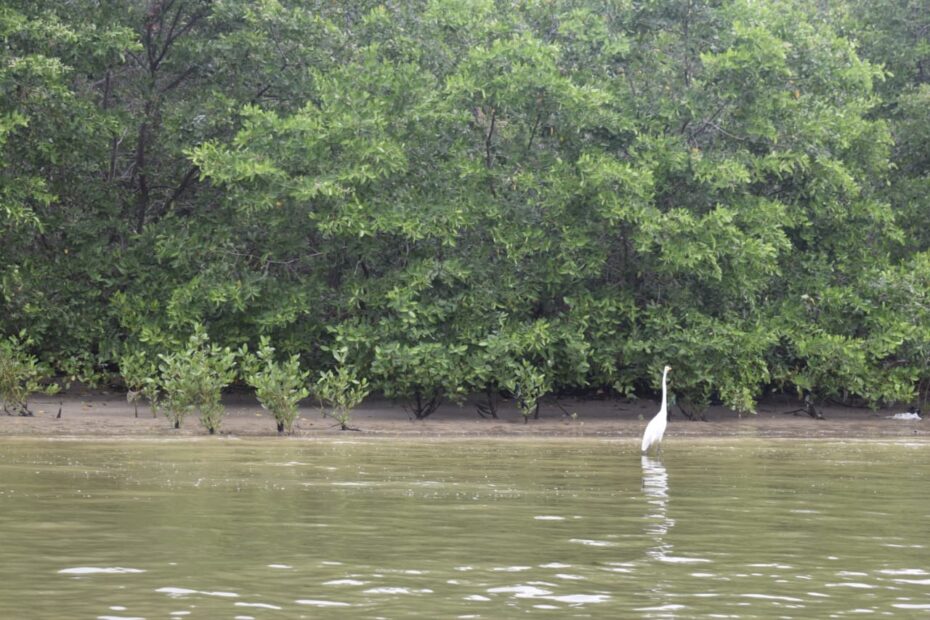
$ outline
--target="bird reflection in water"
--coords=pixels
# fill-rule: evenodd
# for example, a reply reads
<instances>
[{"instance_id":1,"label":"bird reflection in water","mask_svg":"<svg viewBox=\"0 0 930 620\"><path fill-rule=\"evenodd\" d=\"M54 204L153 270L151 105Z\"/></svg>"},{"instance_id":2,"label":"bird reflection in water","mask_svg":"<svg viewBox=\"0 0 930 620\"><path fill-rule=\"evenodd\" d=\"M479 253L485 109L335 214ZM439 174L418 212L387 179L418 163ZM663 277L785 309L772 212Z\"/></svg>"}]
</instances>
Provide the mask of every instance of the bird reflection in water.
<instances>
[{"instance_id":1,"label":"bird reflection in water","mask_svg":"<svg viewBox=\"0 0 930 620\"><path fill-rule=\"evenodd\" d=\"M649 507L645 520L646 524L646 532L654 541L654 546L647 550L647 555L652 559L662 560L670 554L672 546L664 539L676 522L668 516L669 491L667 470L661 461L642 455L641 460L643 475L643 491Z\"/></svg>"}]
</instances>

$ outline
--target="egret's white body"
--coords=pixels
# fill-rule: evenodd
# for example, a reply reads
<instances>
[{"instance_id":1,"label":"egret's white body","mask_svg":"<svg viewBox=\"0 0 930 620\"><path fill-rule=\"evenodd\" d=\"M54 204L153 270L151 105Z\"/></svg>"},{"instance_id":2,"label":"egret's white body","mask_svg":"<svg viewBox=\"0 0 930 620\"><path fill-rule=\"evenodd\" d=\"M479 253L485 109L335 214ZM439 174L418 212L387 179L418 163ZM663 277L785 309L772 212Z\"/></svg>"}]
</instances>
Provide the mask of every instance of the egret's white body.
<instances>
[{"instance_id":1,"label":"egret's white body","mask_svg":"<svg viewBox=\"0 0 930 620\"><path fill-rule=\"evenodd\" d=\"M663 370L662 385L662 398L660 410L656 415L648 424L645 430L642 441L641 451L645 453L654 445L657 446L658 451L667 426L667 375L671 368L670 366L665 366Z\"/></svg>"}]
</instances>

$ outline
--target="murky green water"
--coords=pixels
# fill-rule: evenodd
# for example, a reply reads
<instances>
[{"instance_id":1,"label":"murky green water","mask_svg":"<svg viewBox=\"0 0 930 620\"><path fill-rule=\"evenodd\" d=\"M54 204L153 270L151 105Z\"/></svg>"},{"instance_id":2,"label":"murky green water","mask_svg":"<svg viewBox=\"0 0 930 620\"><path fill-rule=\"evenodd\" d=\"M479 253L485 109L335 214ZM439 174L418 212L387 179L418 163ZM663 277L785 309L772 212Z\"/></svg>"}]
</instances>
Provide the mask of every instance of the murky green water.
<instances>
[{"instance_id":1,"label":"murky green water","mask_svg":"<svg viewBox=\"0 0 930 620\"><path fill-rule=\"evenodd\" d=\"M198 619L369 618L751 618L930 617L930 444L755 441L668 444L662 463L640 458L633 442L573 441L375 441L345 442L235 441L103 443L4 439L0 443L0 618Z\"/></svg>"}]
</instances>

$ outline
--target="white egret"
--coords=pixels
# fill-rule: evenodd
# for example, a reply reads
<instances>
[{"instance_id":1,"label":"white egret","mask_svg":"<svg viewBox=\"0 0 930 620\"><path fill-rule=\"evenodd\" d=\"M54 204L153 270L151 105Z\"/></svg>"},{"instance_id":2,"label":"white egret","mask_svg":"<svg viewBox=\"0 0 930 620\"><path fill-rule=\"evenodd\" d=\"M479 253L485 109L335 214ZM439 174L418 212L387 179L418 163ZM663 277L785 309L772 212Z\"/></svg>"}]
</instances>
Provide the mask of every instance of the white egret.
<instances>
[{"instance_id":1,"label":"white egret","mask_svg":"<svg viewBox=\"0 0 930 620\"><path fill-rule=\"evenodd\" d=\"M656 415L648 424L645 430L642 441L641 451L645 453L655 444L657 454L662 446L660 446L667 424L667 375L672 367L666 365L663 370L662 385L662 398L660 410Z\"/></svg>"}]
</instances>

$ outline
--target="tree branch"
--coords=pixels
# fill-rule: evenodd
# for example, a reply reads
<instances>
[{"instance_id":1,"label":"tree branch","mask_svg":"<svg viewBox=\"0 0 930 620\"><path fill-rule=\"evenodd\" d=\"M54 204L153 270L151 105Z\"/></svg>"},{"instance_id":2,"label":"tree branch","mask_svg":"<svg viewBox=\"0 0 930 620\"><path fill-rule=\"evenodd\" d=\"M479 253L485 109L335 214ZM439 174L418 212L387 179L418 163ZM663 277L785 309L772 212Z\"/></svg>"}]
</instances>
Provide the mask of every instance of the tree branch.
<instances>
[{"instance_id":1,"label":"tree branch","mask_svg":"<svg viewBox=\"0 0 930 620\"><path fill-rule=\"evenodd\" d=\"M496 123L496 108L491 108L491 119L485 140L486 162L486 166L489 170L492 165L492 150L491 143Z\"/></svg>"},{"instance_id":2,"label":"tree branch","mask_svg":"<svg viewBox=\"0 0 930 620\"><path fill-rule=\"evenodd\" d=\"M173 89L178 86L186 79L191 75L197 71L197 65L192 65L189 67L167 85L161 89L161 93L165 93Z\"/></svg>"},{"instance_id":3,"label":"tree branch","mask_svg":"<svg viewBox=\"0 0 930 620\"><path fill-rule=\"evenodd\" d=\"M542 117L542 113L538 112L533 126L531 132L525 151L526 154L528 154L531 148L533 142L540 123Z\"/></svg>"},{"instance_id":4,"label":"tree branch","mask_svg":"<svg viewBox=\"0 0 930 620\"><path fill-rule=\"evenodd\" d=\"M198 170L197 166L192 166L187 172L180 183L165 202L163 212L167 212L182 194L191 184Z\"/></svg>"}]
</instances>

